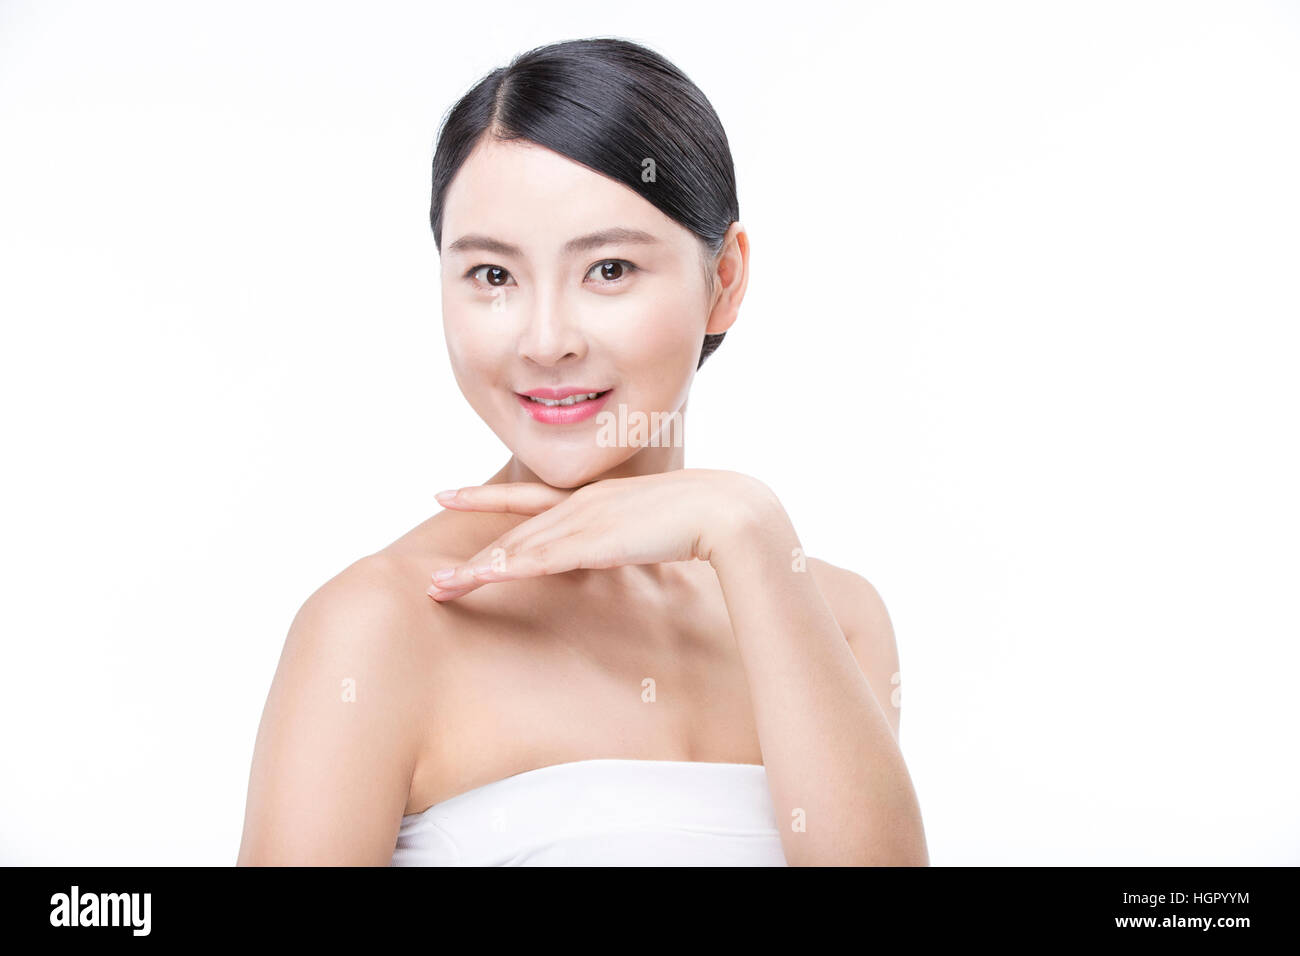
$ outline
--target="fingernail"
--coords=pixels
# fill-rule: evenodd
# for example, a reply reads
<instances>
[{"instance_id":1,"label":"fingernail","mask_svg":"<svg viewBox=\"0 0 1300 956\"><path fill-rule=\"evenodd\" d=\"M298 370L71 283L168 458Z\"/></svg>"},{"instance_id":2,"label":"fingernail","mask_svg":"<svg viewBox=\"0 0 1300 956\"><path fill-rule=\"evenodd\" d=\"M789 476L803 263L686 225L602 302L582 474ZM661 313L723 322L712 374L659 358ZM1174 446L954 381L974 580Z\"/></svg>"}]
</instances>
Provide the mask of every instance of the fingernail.
<instances>
[{"instance_id":1,"label":"fingernail","mask_svg":"<svg viewBox=\"0 0 1300 956\"><path fill-rule=\"evenodd\" d=\"M441 491L435 494L435 497L438 501L443 502L448 501L456 497L458 491L454 490L448 490L444 491Z\"/></svg>"},{"instance_id":2,"label":"fingernail","mask_svg":"<svg viewBox=\"0 0 1300 956\"><path fill-rule=\"evenodd\" d=\"M443 590L435 585L430 587L426 592L430 597L436 597Z\"/></svg>"},{"instance_id":3,"label":"fingernail","mask_svg":"<svg viewBox=\"0 0 1300 956\"><path fill-rule=\"evenodd\" d=\"M446 568L435 571L432 578L437 581L443 581L451 577L455 574L455 568Z\"/></svg>"},{"instance_id":4,"label":"fingernail","mask_svg":"<svg viewBox=\"0 0 1300 956\"><path fill-rule=\"evenodd\" d=\"M492 564L475 567L473 570L473 574L478 575L487 574L493 570Z\"/></svg>"}]
</instances>

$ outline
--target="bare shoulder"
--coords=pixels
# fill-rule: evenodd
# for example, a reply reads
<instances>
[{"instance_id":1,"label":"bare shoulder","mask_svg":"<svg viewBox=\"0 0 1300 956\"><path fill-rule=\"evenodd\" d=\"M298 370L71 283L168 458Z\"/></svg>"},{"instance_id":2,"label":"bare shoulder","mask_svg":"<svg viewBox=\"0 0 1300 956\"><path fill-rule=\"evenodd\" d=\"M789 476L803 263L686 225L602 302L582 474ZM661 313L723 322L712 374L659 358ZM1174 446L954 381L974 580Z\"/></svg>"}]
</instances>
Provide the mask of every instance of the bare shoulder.
<instances>
[{"instance_id":1,"label":"bare shoulder","mask_svg":"<svg viewBox=\"0 0 1300 956\"><path fill-rule=\"evenodd\" d=\"M809 557L808 565L821 592L830 606L849 645L883 709L897 739L900 714L900 685L899 656L893 624L883 599L873 584L860 574L819 559Z\"/></svg>"},{"instance_id":2,"label":"bare shoulder","mask_svg":"<svg viewBox=\"0 0 1300 956\"><path fill-rule=\"evenodd\" d=\"M290 630L289 641L299 634L318 642L326 639L347 643L372 644L376 639L399 640L400 625L411 621L418 606L404 587L404 580L409 574L405 561L397 555L382 551L360 558L328 580L307 597L299 609ZM299 626L308 622L319 626L308 629Z\"/></svg>"},{"instance_id":3,"label":"bare shoulder","mask_svg":"<svg viewBox=\"0 0 1300 956\"><path fill-rule=\"evenodd\" d=\"M312 593L297 612L286 639L281 668L302 658L315 671L331 666L339 675L346 671L359 684L364 676L372 702L381 695L387 700L391 715L401 712L410 727L423 727L427 681L453 628L445 609L430 599L427 590L431 582L431 569L458 560L455 554L439 549L389 547L355 561ZM308 673L308 666L299 665L296 672Z\"/></svg>"},{"instance_id":4,"label":"bare shoulder","mask_svg":"<svg viewBox=\"0 0 1300 956\"><path fill-rule=\"evenodd\" d=\"M418 667L421 603L407 585L411 572L400 558L380 552L353 563L308 595L290 624L259 725L250 774L244 828L238 863L267 865L386 864L390 858L420 744Z\"/></svg>"},{"instance_id":5,"label":"bare shoulder","mask_svg":"<svg viewBox=\"0 0 1300 956\"><path fill-rule=\"evenodd\" d=\"M320 586L304 600L293 619L286 637L281 665L309 659L318 667L332 662L375 677L384 674L387 690L409 670L410 659L429 625L425 604L429 601L409 560L397 554L378 552L357 560Z\"/></svg>"},{"instance_id":6,"label":"bare shoulder","mask_svg":"<svg viewBox=\"0 0 1300 956\"><path fill-rule=\"evenodd\" d=\"M892 623L883 599L872 583L858 573L840 567L820 559L808 557L808 564L821 590L850 642L888 640L892 642L894 637Z\"/></svg>"}]
</instances>

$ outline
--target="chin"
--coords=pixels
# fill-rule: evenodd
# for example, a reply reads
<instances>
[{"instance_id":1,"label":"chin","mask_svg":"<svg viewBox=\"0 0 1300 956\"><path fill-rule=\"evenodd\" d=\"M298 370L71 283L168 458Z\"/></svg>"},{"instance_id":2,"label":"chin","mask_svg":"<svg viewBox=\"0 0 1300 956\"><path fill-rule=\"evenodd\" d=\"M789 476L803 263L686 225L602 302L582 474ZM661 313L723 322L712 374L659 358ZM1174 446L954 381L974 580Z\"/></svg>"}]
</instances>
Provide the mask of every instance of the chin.
<instances>
[{"instance_id":1,"label":"chin","mask_svg":"<svg viewBox=\"0 0 1300 956\"><path fill-rule=\"evenodd\" d=\"M596 479L605 469L594 464L567 462L532 462L521 459L525 465L545 483L557 488L570 489L580 487Z\"/></svg>"},{"instance_id":2,"label":"chin","mask_svg":"<svg viewBox=\"0 0 1300 956\"><path fill-rule=\"evenodd\" d=\"M545 453L535 456L526 456L516 452L516 457L543 482L554 487L568 489L576 488L594 481L611 468L617 465L618 461L607 461L597 457L581 458L570 455Z\"/></svg>"}]
</instances>

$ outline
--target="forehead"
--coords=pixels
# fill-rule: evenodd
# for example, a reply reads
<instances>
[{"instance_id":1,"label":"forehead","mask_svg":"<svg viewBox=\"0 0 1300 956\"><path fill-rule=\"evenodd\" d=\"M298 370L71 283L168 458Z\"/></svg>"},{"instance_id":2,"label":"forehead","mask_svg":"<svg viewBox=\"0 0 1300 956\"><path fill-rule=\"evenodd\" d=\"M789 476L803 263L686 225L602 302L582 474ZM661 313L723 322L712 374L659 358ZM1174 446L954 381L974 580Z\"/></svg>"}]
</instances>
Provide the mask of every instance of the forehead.
<instances>
[{"instance_id":1,"label":"forehead","mask_svg":"<svg viewBox=\"0 0 1300 956\"><path fill-rule=\"evenodd\" d=\"M501 141L486 136L479 141L450 184L444 200L442 248L466 233L485 234L519 246L527 251L555 252L572 237L611 227L637 228L653 234L667 245L689 250L693 235L631 189L549 149L527 141Z\"/></svg>"}]
</instances>

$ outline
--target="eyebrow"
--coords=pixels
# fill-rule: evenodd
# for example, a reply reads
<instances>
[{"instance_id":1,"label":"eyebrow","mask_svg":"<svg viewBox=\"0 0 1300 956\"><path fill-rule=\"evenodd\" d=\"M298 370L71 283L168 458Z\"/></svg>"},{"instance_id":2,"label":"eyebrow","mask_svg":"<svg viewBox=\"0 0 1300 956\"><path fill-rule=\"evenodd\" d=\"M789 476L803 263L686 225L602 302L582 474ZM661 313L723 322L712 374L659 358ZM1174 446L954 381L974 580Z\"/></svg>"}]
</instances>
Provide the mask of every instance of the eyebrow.
<instances>
[{"instance_id":1,"label":"eyebrow","mask_svg":"<svg viewBox=\"0 0 1300 956\"><path fill-rule=\"evenodd\" d=\"M614 227L601 230L569 240L563 247L563 254L570 255L610 244L652 244L660 241L656 236L640 230L621 227ZM448 253L458 253L470 251L479 251L522 258L525 253L517 246L482 234L467 234L450 243L447 248Z\"/></svg>"}]
</instances>

